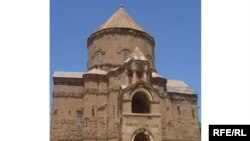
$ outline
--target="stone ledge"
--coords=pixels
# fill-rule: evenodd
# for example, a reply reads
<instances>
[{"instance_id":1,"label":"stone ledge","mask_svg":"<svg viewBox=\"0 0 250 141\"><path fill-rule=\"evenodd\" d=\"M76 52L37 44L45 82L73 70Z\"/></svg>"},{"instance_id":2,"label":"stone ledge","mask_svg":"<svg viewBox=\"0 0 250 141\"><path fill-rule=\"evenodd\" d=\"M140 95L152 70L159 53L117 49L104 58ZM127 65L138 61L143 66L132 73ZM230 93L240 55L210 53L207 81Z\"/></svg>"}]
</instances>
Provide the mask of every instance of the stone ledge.
<instances>
[{"instance_id":1,"label":"stone ledge","mask_svg":"<svg viewBox=\"0 0 250 141\"><path fill-rule=\"evenodd\" d=\"M134 117L160 117L163 115L159 114L147 114L133 113L124 113L121 115L126 116L127 116L131 117L129 116Z\"/></svg>"}]
</instances>

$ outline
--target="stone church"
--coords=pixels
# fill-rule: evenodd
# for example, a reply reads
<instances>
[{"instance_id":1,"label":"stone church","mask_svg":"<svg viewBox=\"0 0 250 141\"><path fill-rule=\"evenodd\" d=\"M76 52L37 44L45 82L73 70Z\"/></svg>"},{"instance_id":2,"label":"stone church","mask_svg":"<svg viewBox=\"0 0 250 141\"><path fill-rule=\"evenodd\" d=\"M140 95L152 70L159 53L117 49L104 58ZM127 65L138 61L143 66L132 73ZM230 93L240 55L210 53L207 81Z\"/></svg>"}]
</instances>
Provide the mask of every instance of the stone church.
<instances>
[{"instance_id":1,"label":"stone church","mask_svg":"<svg viewBox=\"0 0 250 141\"><path fill-rule=\"evenodd\" d=\"M200 132L197 111L197 94L184 82L180 80L170 80L160 75L155 68L155 56L154 52L155 46L155 39L133 19L125 10L121 5L118 10L105 22L95 31L90 35L87 41L88 55L87 66L88 70L85 72L66 72L58 71L54 72L53 79L54 86L51 116L50 141L200 141Z\"/></svg>"}]
</instances>

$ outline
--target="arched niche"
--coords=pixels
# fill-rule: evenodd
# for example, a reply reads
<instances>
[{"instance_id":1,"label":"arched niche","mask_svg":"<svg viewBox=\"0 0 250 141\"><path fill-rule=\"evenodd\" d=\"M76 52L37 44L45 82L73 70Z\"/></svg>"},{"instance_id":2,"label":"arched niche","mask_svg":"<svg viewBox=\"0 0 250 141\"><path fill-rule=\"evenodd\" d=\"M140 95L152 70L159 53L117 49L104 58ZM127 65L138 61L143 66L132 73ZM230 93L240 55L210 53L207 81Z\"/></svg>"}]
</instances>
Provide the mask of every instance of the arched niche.
<instances>
[{"instance_id":1,"label":"arched niche","mask_svg":"<svg viewBox=\"0 0 250 141\"><path fill-rule=\"evenodd\" d=\"M144 89L139 89L135 91L131 94L130 100L131 98L131 109L132 113L150 113L151 104L150 104L152 100L152 97L150 93Z\"/></svg>"}]
</instances>

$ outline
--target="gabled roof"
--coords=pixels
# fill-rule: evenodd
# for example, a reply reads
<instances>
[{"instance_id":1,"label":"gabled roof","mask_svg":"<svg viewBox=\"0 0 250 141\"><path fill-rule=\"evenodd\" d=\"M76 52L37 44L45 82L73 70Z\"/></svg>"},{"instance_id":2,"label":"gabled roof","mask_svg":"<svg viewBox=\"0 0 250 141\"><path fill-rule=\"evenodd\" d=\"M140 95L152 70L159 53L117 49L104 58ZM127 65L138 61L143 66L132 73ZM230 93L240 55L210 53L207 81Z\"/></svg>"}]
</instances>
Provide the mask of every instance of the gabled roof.
<instances>
[{"instance_id":1,"label":"gabled roof","mask_svg":"<svg viewBox=\"0 0 250 141\"><path fill-rule=\"evenodd\" d=\"M147 33L131 16L124 10L123 6L120 6L118 10L104 23L98 28L95 32L105 29L114 28L129 28L133 29Z\"/></svg>"},{"instance_id":2,"label":"gabled roof","mask_svg":"<svg viewBox=\"0 0 250 141\"><path fill-rule=\"evenodd\" d=\"M132 88L137 88L135 89L142 87L143 88L147 88L157 93L160 91L154 87L152 86L154 85L151 85L143 81L138 81L129 85L121 85L120 84L122 91L126 92L127 91L132 90Z\"/></svg>"},{"instance_id":3,"label":"gabled roof","mask_svg":"<svg viewBox=\"0 0 250 141\"><path fill-rule=\"evenodd\" d=\"M143 54L138 47L136 47L129 57L125 62L127 62L131 60L137 60L148 61L148 60Z\"/></svg>"},{"instance_id":4,"label":"gabled roof","mask_svg":"<svg viewBox=\"0 0 250 141\"><path fill-rule=\"evenodd\" d=\"M159 74L155 72L152 72L152 77L155 78L165 78Z\"/></svg>"},{"instance_id":5,"label":"gabled roof","mask_svg":"<svg viewBox=\"0 0 250 141\"><path fill-rule=\"evenodd\" d=\"M69 72L55 71L53 75L54 78L82 78L82 75L89 74L93 74L106 75L107 73L108 72L99 69L93 68L95 69L92 69L87 72Z\"/></svg>"},{"instance_id":6,"label":"gabled roof","mask_svg":"<svg viewBox=\"0 0 250 141\"><path fill-rule=\"evenodd\" d=\"M94 68L85 73L86 74L95 74L106 75L108 73L106 71Z\"/></svg>"},{"instance_id":7,"label":"gabled roof","mask_svg":"<svg viewBox=\"0 0 250 141\"><path fill-rule=\"evenodd\" d=\"M186 94L196 94L195 91L190 88L184 81L178 80L168 80L167 85L167 92L177 93Z\"/></svg>"},{"instance_id":8,"label":"gabled roof","mask_svg":"<svg viewBox=\"0 0 250 141\"><path fill-rule=\"evenodd\" d=\"M85 73L81 72L69 72L55 71L53 75L54 78L82 78L82 75Z\"/></svg>"}]
</instances>

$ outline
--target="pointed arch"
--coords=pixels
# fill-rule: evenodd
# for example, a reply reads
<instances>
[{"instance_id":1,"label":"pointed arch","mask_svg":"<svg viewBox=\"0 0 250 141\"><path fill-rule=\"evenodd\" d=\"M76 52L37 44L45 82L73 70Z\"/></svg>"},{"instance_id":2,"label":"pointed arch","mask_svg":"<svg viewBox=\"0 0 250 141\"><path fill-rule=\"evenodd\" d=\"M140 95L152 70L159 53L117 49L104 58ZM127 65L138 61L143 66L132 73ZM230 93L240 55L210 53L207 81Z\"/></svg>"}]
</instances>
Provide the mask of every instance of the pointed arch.
<instances>
[{"instance_id":1,"label":"pointed arch","mask_svg":"<svg viewBox=\"0 0 250 141\"><path fill-rule=\"evenodd\" d=\"M133 95L138 92L141 92L147 95L150 101L153 101L153 98L150 92L143 88L139 88L135 90L131 93L130 98L131 101L132 99Z\"/></svg>"}]
</instances>

